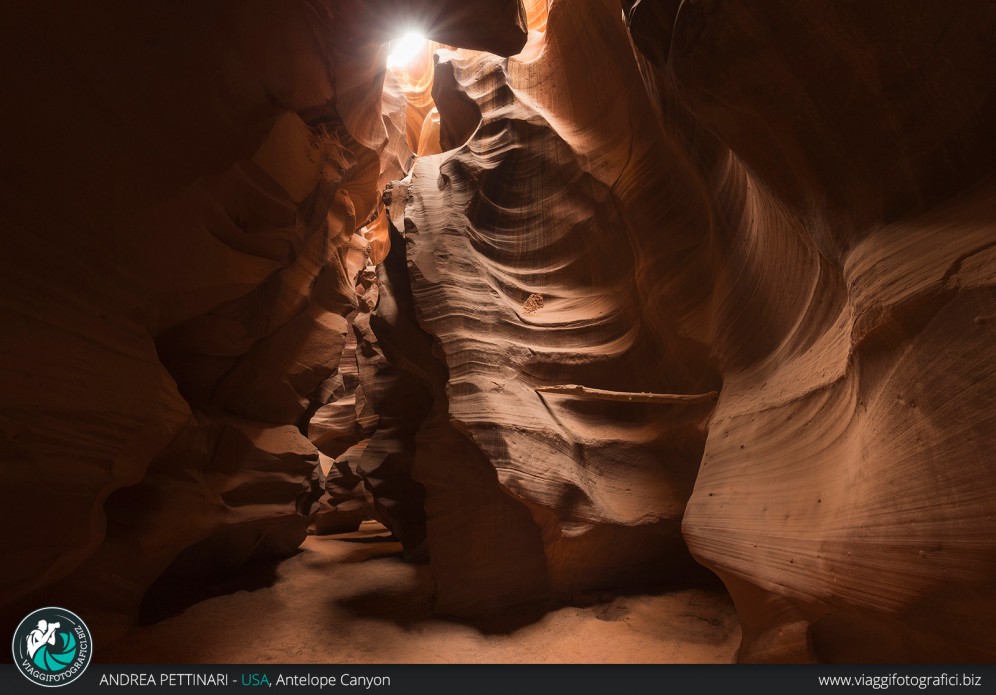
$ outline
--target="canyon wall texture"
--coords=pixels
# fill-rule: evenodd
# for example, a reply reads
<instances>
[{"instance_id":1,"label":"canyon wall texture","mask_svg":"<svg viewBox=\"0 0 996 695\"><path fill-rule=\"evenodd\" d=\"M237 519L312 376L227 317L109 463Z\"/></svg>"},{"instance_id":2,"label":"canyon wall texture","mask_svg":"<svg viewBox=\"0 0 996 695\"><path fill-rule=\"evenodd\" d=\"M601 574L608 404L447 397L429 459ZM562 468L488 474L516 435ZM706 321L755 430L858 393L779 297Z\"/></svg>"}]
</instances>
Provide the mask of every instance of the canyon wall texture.
<instances>
[{"instance_id":1,"label":"canyon wall texture","mask_svg":"<svg viewBox=\"0 0 996 695\"><path fill-rule=\"evenodd\" d=\"M717 214L714 235L726 255L715 296L717 334L712 346L723 362L723 385L683 528L694 556L722 576L737 603L745 634L741 660L993 660L995 644L982 627L994 618L993 464L994 418L993 326L994 164L996 100L987 76L996 67L994 7L985 3L759 4L685 2L668 23L634 3L629 17L637 45L645 49L647 81L660 87L663 115L676 98L731 151L711 174Z\"/></svg>"},{"instance_id":2,"label":"canyon wall texture","mask_svg":"<svg viewBox=\"0 0 996 695\"><path fill-rule=\"evenodd\" d=\"M481 120L464 146L417 162L394 196L403 195L408 259L419 322L437 339L446 362L449 419L488 461L498 480L481 472L477 486L514 497L538 525L549 584L524 583L521 598L683 574L668 526L678 518L694 557L721 576L735 599L746 632L740 659L770 661L992 660L995 646L982 626L992 621L996 552L992 538L993 348L993 116L993 8L983 3L798 8L790 3L634 3L625 16L637 55L631 56L613 3L555 3L522 55L506 61L464 51L437 55L437 87L441 128L447 130L447 103L476 103ZM431 547L435 497L450 518L459 502L431 461L414 469L426 488ZM508 567L485 568L491 556L447 565L444 574L480 588L483 576L509 587ZM529 529L502 521L490 524L493 546ZM454 523L446 543L466 544L483 532ZM539 551L532 539L518 544L517 567ZM477 502L465 512L482 519Z\"/></svg>"},{"instance_id":3,"label":"canyon wall texture","mask_svg":"<svg viewBox=\"0 0 996 695\"><path fill-rule=\"evenodd\" d=\"M405 174L412 156L404 132L407 104L397 85L384 81L389 18L430 20L436 37L501 54L517 51L525 40L524 16L513 2L378 3L379 23L365 16L371 2L214 3L198 8L167 2L70 8L60 3L20 3L5 11L2 57L11 108L1 116L10 139L3 190L2 322L3 509L11 530L3 547L4 576L0 582L4 625L39 601L79 606L101 640L120 634L133 621L145 590L165 569L194 583L254 560L292 555L310 526L341 530L369 515L388 522L415 558L425 551L420 489L406 473L413 434L393 421L399 408L368 349L369 312L376 303L375 265L386 252L386 221L377 222L383 185Z\"/></svg>"},{"instance_id":4,"label":"canyon wall texture","mask_svg":"<svg viewBox=\"0 0 996 695\"><path fill-rule=\"evenodd\" d=\"M261 0L188 6L167 2L86 7L21 3L10 10L0 50L11 105L0 118L10 141L0 204L5 236L0 268L0 504L10 529L1 550L0 615L5 626L43 602L77 608L102 640L125 634L149 586L164 573L195 585L260 560L291 556L307 533L337 533L376 517L402 542L406 560L430 563L437 613L472 619L521 613L605 593L724 581L745 631L741 661L993 661L996 657L995 435L996 132L996 5L986 0L808 4L703 0L495 0L461 1ZM385 71L388 42L415 25L432 40L413 64Z\"/></svg>"},{"instance_id":5,"label":"canyon wall texture","mask_svg":"<svg viewBox=\"0 0 996 695\"><path fill-rule=\"evenodd\" d=\"M686 271L678 278L677 258L692 269L700 258L694 238L696 220L704 222L706 211L692 181L656 164L671 154L646 96L637 89L641 81L618 14L610 5L591 4L553 13L544 33L531 36L539 55L505 60L478 52L439 53L433 90L444 134L454 120L467 135L456 149L418 160L410 177L391 189L391 218L403 215L411 284L420 325L435 338L446 364L447 416L468 456L465 484L453 485L454 465L441 456L418 456L414 475L426 487L431 561L451 589L440 583L440 603L453 613L479 613L493 588L504 593L501 603L530 601L592 589L632 587L682 581L694 571L680 534L681 517L693 484L719 379L707 361L708 347L676 327L685 317L663 314L653 305L666 288L693 296L701 285ZM432 544L450 547L479 546L481 554L445 560ZM459 498L475 488L483 496L467 506ZM657 194L670 201L661 207L642 203Z\"/></svg>"}]
</instances>

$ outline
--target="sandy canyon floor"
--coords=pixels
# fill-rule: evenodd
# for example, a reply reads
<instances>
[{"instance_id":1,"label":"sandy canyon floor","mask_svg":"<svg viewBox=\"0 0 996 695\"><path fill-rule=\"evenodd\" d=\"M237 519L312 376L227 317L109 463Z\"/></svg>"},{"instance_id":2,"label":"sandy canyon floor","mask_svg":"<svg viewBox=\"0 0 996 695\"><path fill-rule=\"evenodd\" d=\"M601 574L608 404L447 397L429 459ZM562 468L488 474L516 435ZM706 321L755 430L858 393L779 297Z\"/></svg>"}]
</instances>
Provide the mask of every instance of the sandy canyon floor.
<instances>
[{"instance_id":1,"label":"sandy canyon floor","mask_svg":"<svg viewBox=\"0 0 996 695\"><path fill-rule=\"evenodd\" d=\"M124 639L96 654L98 660L109 663L169 662L186 663L724 663L732 662L741 636L733 605L725 594L701 590L682 590L664 594L617 597L605 603L588 596L588 605L560 607L527 626L495 632L431 616L431 581L427 566L414 566L401 560L401 547L379 523L366 522L357 533L308 538L296 556L242 580L242 587L183 606L155 605L166 617L137 628Z\"/></svg>"}]
</instances>

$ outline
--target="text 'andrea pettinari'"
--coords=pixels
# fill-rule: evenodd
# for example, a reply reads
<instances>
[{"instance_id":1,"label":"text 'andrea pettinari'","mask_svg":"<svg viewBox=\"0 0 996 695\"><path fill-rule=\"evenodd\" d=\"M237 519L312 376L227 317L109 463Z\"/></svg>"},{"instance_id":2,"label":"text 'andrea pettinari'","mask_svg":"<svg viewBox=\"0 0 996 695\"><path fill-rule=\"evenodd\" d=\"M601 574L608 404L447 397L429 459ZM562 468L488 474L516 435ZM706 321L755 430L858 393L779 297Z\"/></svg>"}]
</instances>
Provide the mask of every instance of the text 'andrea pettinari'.
<instances>
[{"instance_id":1,"label":"text 'andrea pettinari'","mask_svg":"<svg viewBox=\"0 0 996 695\"><path fill-rule=\"evenodd\" d=\"M100 674L99 686L157 687L198 686L217 686L240 685L244 687L294 686L303 687L358 687L366 689L391 685L391 678L387 676L361 676L344 673L338 676L308 674L292 675L253 672L240 674L238 678L233 678L227 673L196 674L192 673L112 673Z\"/></svg>"}]
</instances>

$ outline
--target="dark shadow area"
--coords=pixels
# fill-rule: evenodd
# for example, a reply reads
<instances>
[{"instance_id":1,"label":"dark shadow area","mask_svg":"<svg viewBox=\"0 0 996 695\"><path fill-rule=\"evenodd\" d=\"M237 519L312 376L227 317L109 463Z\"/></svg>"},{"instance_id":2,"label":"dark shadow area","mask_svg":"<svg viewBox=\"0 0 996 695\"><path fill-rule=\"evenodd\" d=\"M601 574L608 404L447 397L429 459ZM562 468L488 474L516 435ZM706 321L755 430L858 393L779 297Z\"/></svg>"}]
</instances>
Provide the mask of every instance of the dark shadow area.
<instances>
[{"instance_id":1,"label":"dark shadow area","mask_svg":"<svg viewBox=\"0 0 996 695\"><path fill-rule=\"evenodd\" d=\"M353 613L356 617L384 621L394 624L408 631L418 624L432 621L452 623L471 627L485 635L508 635L539 621L550 611L560 607L551 604L533 605L507 611L496 615L472 619L445 615L434 612L434 583L430 566L426 564L415 565L416 575L411 586L403 590L391 589L369 591L334 601L335 606Z\"/></svg>"},{"instance_id":2,"label":"dark shadow area","mask_svg":"<svg viewBox=\"0 0 996 695\"><path fill-rule=\"evenodd\" d=\"M417 565L416 583L401 592L395 589L370 591L334 601L335 605L352 613L357 617L388 622L410 631L418 624L429 622L444 622L470 627L484 635L509 635L537 623L550 613L568 607L583 609L603 606L594 614L596 619L609 622L624 620L630 611L629 607L613 604L618 599L660 596L693 588L728 596L727 590L718 577L705 568L695 575L695 583L630 587L624 590L595 590L579 592L553 601L522 606L493 615L470 618L435 612L433 579L429 565ZM396 557L392 555L369 556L365 559ZM707 621L714 626L718 623Z\"/></svg>"},{"instance_id":3,"label":"dark shadow area","mask_svg":"<svg viewBox=\"0 0 996 695\"><path fill-rule=\"evenodd\" d=\"M231 575L221 576L212 579L194 578L167 571L147 591L140 607L137 627L147 626L178 615L197 603L216 597L243 591L251 592L271 587L275 584L277 577L277 567L285 558L247 562Z\"/></svg>"},{"instance_id":4,"label":"dark shadow area","mask_svg":"<svg viewBox=\"0 0 996 695\"><path fill-rule=\"evenodd\" d=\"M719 578L709 570L703 567L700 572L695 570L693 581L686 581L667 584L638 584L620 588L577 591L557 602L557 607L563 607L588 608L603 604L609 604L617 599L645 596L649 597L662 596L682 591L695 589L707 591L728 596L728 590Z\"/></svg>"},{"instance_id":5,"label":"dark shadow area","mask_svg":"<svg viewBox=\"0 0 996 695\"><path fill-rule=\"evenodd\" d=\"M336 564L343 565L360 563L372 560L393 560L404 562L404 552L401 547L400 543L392 543L385 547L381 544L375 545L362 546L343 555L337 559Z\"/></svg>"},{"instance_id":6,"label":"dark shadow area","mask_svg":"<svg viewBox=\"0 0 996 695\"><path fill-rule=\"evenodd\" d=\"M432 580L430 568L426 565L417 565L415 582L404 590L378 590L361 593L351 597L335 600L334 605L349 611L357 617L380 620L393 623L407 630L419 623L434 619L432 612Z\"/></svg>"},{"instance_id":7,"label":"dark shadow area","mask_svg":"<svg viewBox=\"0 0 996 695\"><path fill-rule=\"evenodd\" d=\"M400 542L394 535L389 534L387 535L352 537L343 537L337 538L335 539L342 542L368 544L371 543L383 543L388 542L395 543Z\"/></svg>"},{"instance_id":8,"label":"dark shadow area","mask_svg":"<svg viewBox=\"0 0 996 695\"><path fill-rule=\"evenodd\" d=\"M552 603L519 607L499 614L474 618L454 617L442 615L433 616L437 619L468 626L473 628L484 635L510 635L520 630L528 627L542 620L548 613L562 607Z\"/></svg>"}]
</instances>

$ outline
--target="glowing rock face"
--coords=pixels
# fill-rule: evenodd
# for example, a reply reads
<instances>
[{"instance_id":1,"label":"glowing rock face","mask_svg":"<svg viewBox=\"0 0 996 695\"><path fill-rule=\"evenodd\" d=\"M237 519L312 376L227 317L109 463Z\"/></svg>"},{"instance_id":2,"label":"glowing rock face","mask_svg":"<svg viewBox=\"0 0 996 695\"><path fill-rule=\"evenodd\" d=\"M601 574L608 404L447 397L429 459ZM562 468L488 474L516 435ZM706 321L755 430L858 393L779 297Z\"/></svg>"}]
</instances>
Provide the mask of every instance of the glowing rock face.
<instances>
[{"instance_id":1,"label":"glowing rock face","mask_svg":"<svg viewBox=\"0 0 996 695\"><path fill-rule=\"evenodd\" d=\"M545 588L510 571L542 564L554 593L591 581L619 584L667 565L668 519L680 516L684 539L695 558L721 576L735 600L744 630L742 661L992 661L996 640L973 616L992 614L996 557L993 461L996 427L992 361L996 237L993 183L979 183L992 167L994 109L982 85L988 49L962 17L963 42L938 34L951 12L940 4L909 25L895 24L888 10L755 12L745 3L685 3L675 26L657 24L667 14L630 15L637 46L674 35L670 48L632 57L622 26L606 4L563 2L550 11L543 50L504 61L468 53L439 63L434 91L443 133L454 124L445 107L458 94L477 104L483 120L466 145L418 161L402 200L408 264L420 324L435 338L447 367L447 416L478 457L457 466L438 449L417 459L414 475L426 485L429 540L441 607L475 612L491 591L517 586L523 601ZM636 391L683 394L720 392L702 438L694 415L659 403L638 408L575 383L636 401ZM903 84L911 65L925 65L923 47L948 39L956 67L931 65L918 86L883 94L879 86ZM530 512L538 535L507 509L510 497ZM832 55L849 77L830 86L824 78ZM504 555L449 553L455 547L501 548ZM815 32L839 26L833 45L814 41ZM975 25L995 16L979 5ZM641 558L622 554L632 547L647 549ZM471 477L484 463L495 473ZM439 79L447 63L454 79Z\"/></svg>"}]
</instances>

